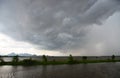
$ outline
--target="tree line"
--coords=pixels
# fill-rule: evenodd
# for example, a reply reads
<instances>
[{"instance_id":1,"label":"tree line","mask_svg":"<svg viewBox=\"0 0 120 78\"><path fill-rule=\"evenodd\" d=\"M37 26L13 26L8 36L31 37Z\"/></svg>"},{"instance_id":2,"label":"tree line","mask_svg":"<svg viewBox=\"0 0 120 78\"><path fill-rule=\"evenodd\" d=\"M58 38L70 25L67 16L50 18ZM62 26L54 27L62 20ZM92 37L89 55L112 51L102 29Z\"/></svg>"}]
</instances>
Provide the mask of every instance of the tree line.
<instances>
[{"instance_id":1,"label":"tree line","mask_svg":"<svg viewBox=\"0 0 120 78\"><path fill-rule=\"evenodd\" d=\"M90 63L95 62L111 62L116 61L115 58L115 55L112 55L110 60L92 60L92 61L87 58L89 57L85 56L82 56L82 60L81 61L77 60L75 60L73 56L71 54L68 56L68 60L66 61L61 61L63 62L58 61L57 62L54 58L53 61L48 61L48 59L46 55L43 55L42 57L42 61L34 60L30 57L29 59L25 59L21 61L19 60L19 56L17 55L12 57L12 61L10 62L5 62L2 57L1 55L0 57L0 65L38 65L43 64L41 65L52 64L72 64L83 63L87 63L92 62ZM117 60L118 61L120 61L120 60Z\"/></svg>"}]
</instances>

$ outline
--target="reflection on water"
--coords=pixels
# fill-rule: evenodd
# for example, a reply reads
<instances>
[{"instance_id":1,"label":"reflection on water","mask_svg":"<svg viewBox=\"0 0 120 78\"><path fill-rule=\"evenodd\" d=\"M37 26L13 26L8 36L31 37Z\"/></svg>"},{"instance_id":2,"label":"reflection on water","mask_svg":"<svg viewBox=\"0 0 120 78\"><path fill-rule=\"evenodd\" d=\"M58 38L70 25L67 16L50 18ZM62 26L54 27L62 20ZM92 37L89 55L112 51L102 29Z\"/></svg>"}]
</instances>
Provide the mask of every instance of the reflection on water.
<instances>
[{"instance_id":1,"label":"reflection on water","mask_svg":"<svg viewBox=\"0 0 120 78\"><path fill-rule=\"evenodd\" d=\"M99 64L85 64L69 65L56 65L40 66L0 66L0 78L120 78L120 63L101 63Z\"/></svg>"}]
</instances>

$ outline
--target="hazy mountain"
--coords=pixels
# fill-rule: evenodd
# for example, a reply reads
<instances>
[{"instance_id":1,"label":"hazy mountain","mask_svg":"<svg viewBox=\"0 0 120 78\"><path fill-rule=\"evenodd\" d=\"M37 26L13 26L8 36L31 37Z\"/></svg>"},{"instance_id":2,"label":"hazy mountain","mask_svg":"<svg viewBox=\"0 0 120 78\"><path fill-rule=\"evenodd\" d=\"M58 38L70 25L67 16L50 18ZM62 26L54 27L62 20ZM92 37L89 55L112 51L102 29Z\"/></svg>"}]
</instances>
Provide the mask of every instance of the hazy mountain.
<instances>
[{"instance_id":1,"label":"hazy mountain","mask_svg":"<svg viewBox=\"0 0 120 78\"><path fill-rule=\"evenodd\" d=\"M6 55L9 56L17 56L15 55L22 56L35 56L37 55L33 55L28 53L23 53L17 54L13 52L11 53Z\"/></svg>"},{"instance_id":2,"label":"hazy mountain","mask_svg":"<svg viewBox=\"0 0 120 78\"><path fill-rule=\"evenodd\" d=\"M13 52L13 53L8 54L7 56L16 56L17 54Z\"/></svg>"}]
</instances>

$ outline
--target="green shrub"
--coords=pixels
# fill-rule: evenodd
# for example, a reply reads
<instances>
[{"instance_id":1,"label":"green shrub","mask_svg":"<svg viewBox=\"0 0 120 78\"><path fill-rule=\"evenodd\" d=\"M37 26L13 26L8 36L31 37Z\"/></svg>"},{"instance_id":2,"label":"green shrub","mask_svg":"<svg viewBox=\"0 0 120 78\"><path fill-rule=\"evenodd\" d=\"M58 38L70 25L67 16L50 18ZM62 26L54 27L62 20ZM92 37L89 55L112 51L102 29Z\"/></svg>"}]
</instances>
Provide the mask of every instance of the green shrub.
<instances>
[{"instance_id":1,"label":"green shrub","mask_svg":"<svg viewBox=\"0 0 120 78\"><path fill-rule=\"evenodd\" d=\"M115 55L111 55L113 56L111 57L113 61L115 59Z\"/></svg>"},{"instance_id":2,"label":"green shrub","mask_svg":"<svg viewBox=\"0 0 120 78\"><path fill-rule=\"evenodd\" d=\"M5 62L1 56L0 57L0 65L3 65Z\"/></svg>"},{"instance_id":3,"label":"green shrub","mask_svg":"<svg viewBox=\"0 0 120 78\"><path fill-rule=\"evenodd\" d=\"M36 60L32 60L31 58L29 59L25 59L21 62L25 65L33 65L37 64L37 61Z\"/></svg>"},{"instance_id":4,"label":"green shrub","mask_svg":"<svg viewBox=\"0 0 120 78\"><path fill-rule=\"evenodd\" d=\"M42 57L42 61L46 63L47 62L47 58L44 54Z\"/></svg>"},{"instance_id":5,"label":"green shrub","mask_svg":"<svg viewBox=\"0 0 120 78\"><path fill-rule=\"evenodd\" d=\"M83 56L82 58L83 60L87 60L87 56Z\"/></svg>"},{"instance_id":6,"label":"green shrub","mask_svg":"<svg viewBox=\"0 0 120 78\"><path fill-rule=\"evenodd\" d=\"M12 62L14 63L19 62L19 56L17 55L15 56L13 56Z\"/></svg>"},{"instance_id":7,"label":"green shrub","mask_svg":"<svg viewBox=\"0 0 120 78\"><path fill-rule=\"evenodd\" d=\"M68 62L71 63L73 63L73 56L70 54L68 58Z\"/></svg>"}]
</instances>

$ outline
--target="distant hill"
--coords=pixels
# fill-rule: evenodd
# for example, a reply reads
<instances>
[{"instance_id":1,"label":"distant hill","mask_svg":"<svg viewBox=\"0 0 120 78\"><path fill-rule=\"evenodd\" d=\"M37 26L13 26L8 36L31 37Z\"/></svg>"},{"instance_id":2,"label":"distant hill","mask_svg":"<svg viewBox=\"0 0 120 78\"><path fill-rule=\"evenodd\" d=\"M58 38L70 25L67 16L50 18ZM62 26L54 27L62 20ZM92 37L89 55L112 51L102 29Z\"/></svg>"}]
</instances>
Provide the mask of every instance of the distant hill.
<instances>
[{"instance_id":1,"label":"distant hill","mask_svg":"<svg viewBox=\"0 0 120 78\"><path fill-rule=\"evenodd\" d=\"M37 55L33 55L28 53L22 53L18 54L13 52L12 53L5 55L8 56L17 56L15 55L22 56L35 56Z\"/></svg>"}]
</instances>

